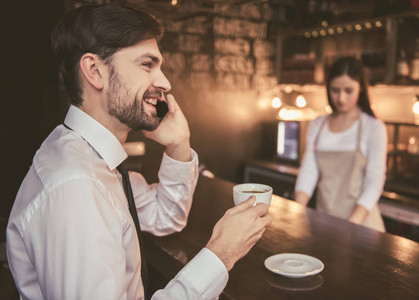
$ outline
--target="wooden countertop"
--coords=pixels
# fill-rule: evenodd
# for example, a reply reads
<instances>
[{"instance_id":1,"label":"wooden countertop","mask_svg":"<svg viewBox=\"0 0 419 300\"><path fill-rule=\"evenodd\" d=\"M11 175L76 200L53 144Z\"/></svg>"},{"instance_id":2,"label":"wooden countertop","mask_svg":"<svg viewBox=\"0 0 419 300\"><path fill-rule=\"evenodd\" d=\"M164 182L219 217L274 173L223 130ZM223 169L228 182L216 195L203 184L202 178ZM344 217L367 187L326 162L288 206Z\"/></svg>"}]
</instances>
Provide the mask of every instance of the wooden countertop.
<instances>
[{"instance_id":1,"label":"wooden countertop","mask_svg":"<svg viewBox=\"0 0 419 300\"><path fill-rule=\"evenodd\" d=\"M289 200L274 195L269 212L274 219L261 239L244 258L239 261L230 272L229 281L220 299L238 299L242 300L269 299L369 299L418 299L419 291L419 244L399 236L383 233L330 216L302 206ZM187 226L182 232L165 237L155 237L146 233L146 249L148 262L167 278L171 278L206 245L215 224L228 208L233 207L232 189L235 184L219 179L212 179L200 176ZM303 278L293 279L272 273L264 267L265 258L278 253L300 253L313 256L321 260L326 265L320 274Z\"/></svg>"}]
</instances>

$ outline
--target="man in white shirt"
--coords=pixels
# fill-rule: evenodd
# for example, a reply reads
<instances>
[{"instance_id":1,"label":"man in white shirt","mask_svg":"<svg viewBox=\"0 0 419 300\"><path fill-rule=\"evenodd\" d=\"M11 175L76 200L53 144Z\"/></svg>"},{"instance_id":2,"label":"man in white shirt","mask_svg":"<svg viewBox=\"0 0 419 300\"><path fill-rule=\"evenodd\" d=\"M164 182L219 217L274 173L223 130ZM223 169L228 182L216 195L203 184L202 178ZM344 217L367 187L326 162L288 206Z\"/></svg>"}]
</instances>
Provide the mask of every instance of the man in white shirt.
<instances>
[{"instance_id":1,"label":"man in white shirt","mask_svg":"<svg viewBox=\"0 0 419 300\"><path fill-rule=\"evenodd\" d=\"M161 25L151 15L119 5L91 5L81 7L65 15L54 30L52 37L53 51L69 93L71 105L63 125L58 126L44 142L34 157L32 165L20 188L11 213L7 230L7 250L10 268L22 299L144 299L141 269L140 249L135 227L129 211L120 173L115 168L128 157L122 146L130 130L143 130L147 137L165 146L165 151L159 173L159 184L148 185L140 174L131 172L130 177L137 213L142 229L157 235L166 235L183 229L186 224L198 175L197 171L198 159L196 153L190 148L188 123L172 95L163 95L171 89L170 84L160 69L162 60L157 43L163 32ZM165 288L156 292L151 299L215 299L223 291L228 279L228 272L237 260L244 256L260 238L271 220L264 203L253 206L254 197L242 204L229 210L216 225L207 246L198 253ZM169 111L160 123L155 106L158 101L167 101Z\"/></svg>"}]
</instances>

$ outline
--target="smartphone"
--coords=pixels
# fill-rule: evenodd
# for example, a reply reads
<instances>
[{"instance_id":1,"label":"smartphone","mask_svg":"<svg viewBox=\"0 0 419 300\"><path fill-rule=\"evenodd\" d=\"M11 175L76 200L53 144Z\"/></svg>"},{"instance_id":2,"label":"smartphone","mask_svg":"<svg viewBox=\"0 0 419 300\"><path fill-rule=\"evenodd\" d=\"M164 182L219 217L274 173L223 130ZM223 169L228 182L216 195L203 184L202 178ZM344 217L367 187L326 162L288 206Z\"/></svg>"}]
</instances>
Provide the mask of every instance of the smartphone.
<instances>
[{"instance_id":1,"label":"smartphone","mask_svg":"<svg viewBox=\"0 0 419 300\"><path fill-rule=\"evenodd\" d=\"M169 111L167 102L165 101L158 101L156 106L157 116L159 118L159 122L161 122L164 117L167 113Z\"/></svg>"}]
</instances>

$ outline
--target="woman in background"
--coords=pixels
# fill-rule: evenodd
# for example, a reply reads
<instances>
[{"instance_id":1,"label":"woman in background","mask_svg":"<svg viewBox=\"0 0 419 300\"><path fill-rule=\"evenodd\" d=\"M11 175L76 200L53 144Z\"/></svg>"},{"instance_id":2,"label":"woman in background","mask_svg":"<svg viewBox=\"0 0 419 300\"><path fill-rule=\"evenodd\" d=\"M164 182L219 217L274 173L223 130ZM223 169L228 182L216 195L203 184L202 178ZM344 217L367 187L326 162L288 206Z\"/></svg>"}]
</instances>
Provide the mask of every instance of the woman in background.
<instances>
[{"instance_id":1,"label":"woman in background","mask_svg":"<svg viewBox=\"0 0 419 300\"><path fill-rule=\"evenodd\" d=\"M322 116L310 122L307 132L305 153L295 187L295 200L303 205L307 205L317 185L316 204L317 210L384 232L384 224L377 204L384 186L386 170L387 144L387 134L385 126L382 122L376 119L370 105L367 82L361 62L354 57L344 57L339 59L331 66L326 83L328 101L333 111L332 115Z\"/></svg>"}]
</instances>

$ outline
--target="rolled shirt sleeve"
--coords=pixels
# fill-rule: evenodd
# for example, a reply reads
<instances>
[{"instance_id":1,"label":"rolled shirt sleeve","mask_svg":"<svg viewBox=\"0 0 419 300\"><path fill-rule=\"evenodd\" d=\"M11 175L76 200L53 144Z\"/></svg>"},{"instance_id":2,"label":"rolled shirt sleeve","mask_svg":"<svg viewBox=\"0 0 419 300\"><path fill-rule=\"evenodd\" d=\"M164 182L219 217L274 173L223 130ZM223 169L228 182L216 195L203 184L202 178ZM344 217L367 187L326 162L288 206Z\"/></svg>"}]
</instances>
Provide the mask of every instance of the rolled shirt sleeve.
<instances>
[{"instance_id":1,"label":"rolled shirt sleeve","mask_svg":"<svg viewBox=\"0 0 419 300\"><path fill-rule=\"evenodd\" d=\"M379 200L382 193L386 178L387 143L387 134L385 126L380 120L375 120L369 131L366 148L366 152L367 164L365 170L362 192L357 202L360 205L371 211L374 206Z\"/></svg>"},{"instance_id":2,"label":"rolled shirt sleeve","mask_svg":"<svg viewBox=\"0 0 419 300\"><path fill-rule=\"evenodd\" d=\"M187 219L192 203L193 194L195 190L198 178L198 157L195 151L192 150L192 158L190 162L183 162L177 161L164 154L159 172L159 182L149 185L141 174L134 172L130 172L130 179L137 209L138 215L142 230L149 232L157 236L161 236L180 231L186 226Z\"/></svg>"}]
</instances>

